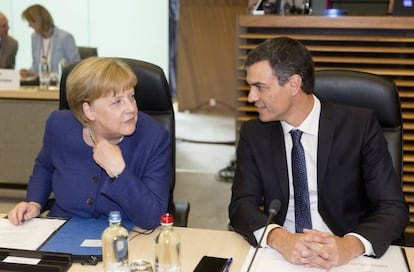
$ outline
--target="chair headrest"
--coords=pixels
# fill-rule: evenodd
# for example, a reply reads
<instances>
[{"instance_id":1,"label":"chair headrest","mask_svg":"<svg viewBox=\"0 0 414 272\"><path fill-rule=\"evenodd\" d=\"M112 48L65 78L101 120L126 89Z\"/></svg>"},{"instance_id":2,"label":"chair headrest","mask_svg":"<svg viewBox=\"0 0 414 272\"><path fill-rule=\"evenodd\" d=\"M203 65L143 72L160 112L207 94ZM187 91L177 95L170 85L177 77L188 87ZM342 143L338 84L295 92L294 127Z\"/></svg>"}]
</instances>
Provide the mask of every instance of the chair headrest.
<instances>
[{"instance_id":1,"label":"chair headrest","mask_svg":"<svg viewBox=\"0 0 414 272\"><path fill-rule=\"evenodd\" d=\"M158 66L154 64L138 60L123 58L115 58L127 63L138 78L138 82L135 88L136 99L139 110L145 112L153 114L170 112L174 112L171 101L171 96L168 83L162 69ZM65 67L62 76L60 84L60 98L59 109L68 109L69 107L66 98L66 83L67 77L72 70L79 62L75 62Z\"/></svg>"},{"instance_id":2,"label":"chair headrest","mask_svg":"<svg viewBox=\"0 0 414 272\"><path fill-rule=\"evenodd\" d=\"M381 76L365 72L346 70L320 70L315 72L315 88L314 92L317 97L333 102L343 104L373 109L382 127L397 127L402 126L401 109L400 100L397 87L393 81Z\"/></svg>"}]
</instances>

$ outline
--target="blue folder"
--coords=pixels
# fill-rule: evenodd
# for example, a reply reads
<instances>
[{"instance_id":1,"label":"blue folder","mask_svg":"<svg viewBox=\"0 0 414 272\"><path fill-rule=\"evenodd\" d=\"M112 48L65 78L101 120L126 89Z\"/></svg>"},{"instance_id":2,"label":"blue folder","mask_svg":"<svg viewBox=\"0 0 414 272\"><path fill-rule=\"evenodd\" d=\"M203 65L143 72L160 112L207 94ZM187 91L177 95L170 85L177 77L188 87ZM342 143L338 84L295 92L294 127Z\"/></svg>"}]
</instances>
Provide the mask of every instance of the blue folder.
<instances>
[{"instance_id":1,"label":"blue folder","mask_svg":"<svg viewBox=\"0 0 414 272\"><path fill-rule=\"evenodd\" d=\"M86 218L74 218L76 217L70 219L58 229L56 233L49 238L39 249L40 251L51 252L69 253L75 256L102 256L102 247L81 247L82 242L86 239L91 239L100 240L103 232L109 224L107 218L100 218L96 219ZM123 219L122 224L129 232L134 226L133 222Z\"/></svg>"}]
</instances>

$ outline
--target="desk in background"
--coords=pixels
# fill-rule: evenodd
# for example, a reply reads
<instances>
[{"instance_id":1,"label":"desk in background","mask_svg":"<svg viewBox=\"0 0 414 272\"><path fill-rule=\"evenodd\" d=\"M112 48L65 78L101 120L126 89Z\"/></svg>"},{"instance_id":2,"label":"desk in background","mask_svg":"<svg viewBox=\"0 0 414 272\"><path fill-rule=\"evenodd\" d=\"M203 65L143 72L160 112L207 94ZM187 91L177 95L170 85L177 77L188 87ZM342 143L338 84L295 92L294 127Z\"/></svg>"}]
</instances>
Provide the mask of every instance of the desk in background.
<instances>
[{"instance_id":1,"label":"desk in background","mask_svg":"<svg viewBox=\"0 0 414 272\"><path fill-rule=\"evenodd\" d=\"M33 168L35 158L41 147L43 137L45 122L51 112L58 109L59 92L57 90L51 91L40 91L35 87L23 87L18 91L0 91L0 155L0 188L24 188L27 184L28 180Z\"/></svg>"}]
</instances>

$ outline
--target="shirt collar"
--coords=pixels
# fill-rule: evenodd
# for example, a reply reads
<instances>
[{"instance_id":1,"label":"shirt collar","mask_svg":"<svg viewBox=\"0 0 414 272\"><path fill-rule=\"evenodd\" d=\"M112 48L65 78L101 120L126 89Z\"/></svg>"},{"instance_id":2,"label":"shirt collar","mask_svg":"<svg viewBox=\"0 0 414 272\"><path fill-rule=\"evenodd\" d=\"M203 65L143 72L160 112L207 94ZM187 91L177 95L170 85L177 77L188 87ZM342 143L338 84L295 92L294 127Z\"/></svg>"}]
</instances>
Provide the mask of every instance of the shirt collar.
<instances>
[{"instance_id":1,"label":"shirt collar","mask_svg":"<svg viewBox=\"0 0 414 272\"><path fill-rule=\"evenodd\" d=\"M306 134L308 134L316 136L318 132L319 122L320 113L321 109L321 105L319 100L316 96L312 94L312 95L314 99L314 103L313 107L311 111L305 119L296 129L300 130ZM286 135L291 130L296 128L284 121L281 121L281 123L283 130Z\"/></svg>"}]
</instances>

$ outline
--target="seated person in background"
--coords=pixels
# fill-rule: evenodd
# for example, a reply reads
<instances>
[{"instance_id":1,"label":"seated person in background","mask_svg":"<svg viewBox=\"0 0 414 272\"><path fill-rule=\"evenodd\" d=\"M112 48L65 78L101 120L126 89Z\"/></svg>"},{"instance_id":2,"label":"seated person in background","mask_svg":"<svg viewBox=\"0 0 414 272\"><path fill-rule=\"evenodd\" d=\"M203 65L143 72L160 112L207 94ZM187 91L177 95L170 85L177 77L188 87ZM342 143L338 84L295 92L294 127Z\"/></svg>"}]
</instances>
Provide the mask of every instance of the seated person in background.
<instances>
[{"instance_id":1,"label":"seated person in background","mask_svg":"<svg viewBox=\"0 0 414 272\"><path fill-rule=\"evenodd\" d=\"M381 257L392 241L400 238L409 221L408 208L388 150L386 141L378 121L370 110L334 104L318 99L314 94L314 65L311 55L301 43L286 37L281 37L265 41L249 53L246 60L247 81L250 86L248 101L255 104L260 118L242 123L237 151L237 167L233 184L229 214L232 227L255 246L264 230L270 202L274 199L281 200L281 208L266 232L261 246L266 246L276 249L288 262L326 269L347 263L353 258L360 255ZM298 176L292 147L302 143L306 165L302 178ZM294 145L291 136L296 129L303 132L300 142ZM299 180L305 181L304 186L295 194L295 187ZM303 197L304 206L300 206L299 196ZM264 203L264 212L258 208ZM300 209L295 216L295 208Z\"/></svg>"},{"instance_id":2,"label":"seated person in background","mask_svg":"<svg viewBox=\"0 0 414 272\"><path fill-rule=\"evenodd\" d=\"M67 98L70 110L53 111L47 120L42 148L36 159L33 171L28 184L26 201L18 203L8 214L9 221L17 225L39 215L52 192L54 193L55 201L48 215L67 218L74 217L96 218L108 216L110 211L120 210L123 218L131 220L134 224L144 229L151 229L158 226L160 216L167 211L170 182L170 134L161 124L145 113L138 111L134 93L137 78L126 63L108 58L91 57L81 62L72 70L67 79Z\"/></svg>"},{"instance_id":3,"label":"seated person in background","mask_svg":"<svg viewBox=\"0 0 414 272\"><path fill-rule=\"evenodd\" d=\"M0 68L9 69L14 69L15 67L15 60L18 49L18 42L12 37L8 35L9 26L8 24L8 20L4 14L0 12Z\"/></svg>"},{"instance_id":4,"label":"seated person in background","mask_svg":"<svg viewBox=\"0 0 414 272\"><path fill-rule=\"evenodd\" d=\"M46 58L49 65L50 72L59 73L59 63L62 62L69 64L80 60L78 49L76 45L74 37L69 33L60 29L54 25L53 19L47 9L40 5L32 5L22 12L22 18L28 22L30 27L34 29L31 39L32 47L32 66L29 70L25 69L20 69L20 74L22 78L29 76L38 76L39 66L41 59Z\"/></svg>"}]
</instances>

